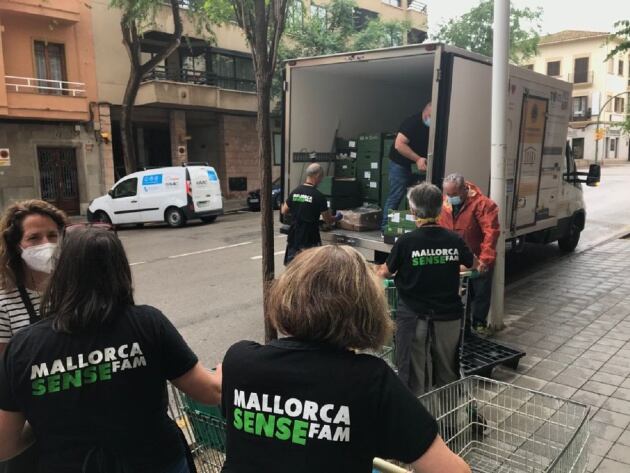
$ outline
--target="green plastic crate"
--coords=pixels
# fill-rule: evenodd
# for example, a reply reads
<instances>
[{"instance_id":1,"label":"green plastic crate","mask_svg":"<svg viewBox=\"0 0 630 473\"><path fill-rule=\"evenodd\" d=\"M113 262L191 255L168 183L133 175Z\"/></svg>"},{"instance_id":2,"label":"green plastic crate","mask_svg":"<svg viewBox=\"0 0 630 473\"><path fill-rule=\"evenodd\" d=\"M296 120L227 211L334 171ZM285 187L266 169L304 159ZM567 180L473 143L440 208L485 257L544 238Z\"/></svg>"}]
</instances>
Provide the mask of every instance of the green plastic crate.
<instances>
[{"instance_id":1,"label":"green plastic crate","mask_svg":"<svg viewBox=\"0 0 630 473\"><path fill-rule=\"evenodd\" d=\"M209 406L195 401L182 393L184 411L188 419L197 443L202 446L207 447L219 452L225 453L225 420L218 406Z\"/></svg>"}]
</instances>

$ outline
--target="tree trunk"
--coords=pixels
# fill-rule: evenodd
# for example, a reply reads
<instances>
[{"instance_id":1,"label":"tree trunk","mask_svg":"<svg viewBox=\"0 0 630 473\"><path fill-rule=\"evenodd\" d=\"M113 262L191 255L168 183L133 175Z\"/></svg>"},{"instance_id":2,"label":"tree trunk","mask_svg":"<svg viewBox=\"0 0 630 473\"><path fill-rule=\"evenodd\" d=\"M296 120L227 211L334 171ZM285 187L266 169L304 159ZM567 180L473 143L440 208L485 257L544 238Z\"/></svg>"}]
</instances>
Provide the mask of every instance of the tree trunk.
<instances>
[{"instance_id":1,"label":"tree trunk","mask_svg":"<svg viewBox=\"0 0 630 473\"><path fill-rule=\"evenodd\" d=\"M127 174L134 173L137 169L137 160L135 144L135 137L133 133L133 115L135 100L140 86L141 78L138 73L132 66L126 88L122 105L121 116L121 128L122 148L124 160L125 170Z\"/></svg>"},{"instance_id":2,"label":"tree trunk","mask_svg":"<svg viewBox=\"0 0 630 473\"><path fill-rule=\"evenodd\" d=\"M270 323L267 312L267 301L269 288L275 277L273 205L271 201L272 177L272 160L270 114L271 82L265 79L258 90L258 103L257 130L259 145L259 160L261 187L261 212L262 246L263 300L265 328L265 341L267 342L277 338L277 333Z\"/></svg>"}]
</instances>

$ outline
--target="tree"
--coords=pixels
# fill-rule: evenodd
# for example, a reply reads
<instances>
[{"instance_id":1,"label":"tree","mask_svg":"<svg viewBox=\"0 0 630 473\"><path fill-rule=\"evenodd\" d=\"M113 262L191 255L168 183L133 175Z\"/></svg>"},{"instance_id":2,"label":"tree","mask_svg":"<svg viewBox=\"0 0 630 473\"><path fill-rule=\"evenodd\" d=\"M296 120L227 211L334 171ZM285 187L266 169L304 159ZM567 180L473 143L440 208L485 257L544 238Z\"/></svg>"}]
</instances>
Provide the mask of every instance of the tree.
<instances>
[{"instance_id":1,"label":"tree","mask_svg":"<svg viewBox=\"0 0 630 473\"><path fill-rule=\"evenodd\" d=\"M614 23L615 31L612 35L613 36L612 40L617 40L619 43L611 51L606 58L609 59L617 55L630 50L630 20L621 20Z\"/></svg>"},{"instance_id":2,"label":"tree","mask_svg":"<svg viewBox=\"0 0 630 473\"><path fill-rule=\"evenodd\" d=\"M169 0L174 26L174 32L170 37L167 45L150 59L143 63L141 57L141 34L143 26L153 21L156 11L165 4L160 0L111 0L110 6L121 8L122 12L120 24L124 44L130 60L130 71L123 99L121 115L121 124L122 146L126 173L131 173L137 171L137 160L135 142L133 131L133 115L135 102L142 79L179 47L183 31L183 26L180 9L179 0Z\"/></svg>"},{"instance_id":3,"label":"tree","mask_svg":"<svg viewBox=\"0 0 630 473\"><path fill-rule=\"evenodd\" d=\"M441 25L434 39L491 57L493 40L493 0L482 0L478 5L460 17L449 20ZM543 11L541 7L535 8L528 7L520 9L511 6L510 19L510 60L516 64L536 54L541 30L541 19Z\"/></svg>"},{"instance_id":4,"label":"tree","mask_svg":"<svg viewBox=\"0 0 630 473\"><path fill-rule=\"evenodd\" d=\"M271 200L272 176L271 115L272 83L278 57L278 51L284 29L288 0L206 0L206 10L210 19L218 23L224 23L234 19L243 31L251 50L256 81L257 101L257 131L259 147L259 161L261 184L262 262L263 282L263 303L265 315L265 341L278 337L267 316L267 302L270 285L274 278L273 208Z\"/></svg>"}]
</instances>

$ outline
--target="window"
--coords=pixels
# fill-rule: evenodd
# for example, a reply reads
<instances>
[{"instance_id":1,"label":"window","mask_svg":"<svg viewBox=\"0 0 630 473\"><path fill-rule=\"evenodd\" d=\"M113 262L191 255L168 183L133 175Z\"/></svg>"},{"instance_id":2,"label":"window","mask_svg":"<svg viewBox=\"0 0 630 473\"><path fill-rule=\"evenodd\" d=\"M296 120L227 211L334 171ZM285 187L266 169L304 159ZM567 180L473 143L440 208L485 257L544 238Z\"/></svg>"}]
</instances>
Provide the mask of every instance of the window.
<instances>
[{"instance_id":1,"label":"window","mask_svg":"<svg viewBox=\"0 0 630 473\"><path fill-rule=\"evenodd\" d=\"M407 43L410 44L418 44L423 43L426 39L428 34L424 31L413 28L407 33Z\"/></svg>"},{"instance_id":2,"label":"window","mask_svg":"<svg viewBox=\"0 0 630 473\"><path fill-rule=\"evenodd\" d=\"M61 44L50 43L41 41L35 41L34 48L37 78L42 80L38 81L39 93L44 93L58 95L65 93L61 90L64 88L62 82L66 80L65 56L64 46Z\"/></svg>"},{"instance_id":3,"label":"window","mask_svg":"<svg viewBox=\"0 0 630 473\"><path fill-rule=\"evenodd\" d=\"M612 58L607 61L608 67L608 73L610 74L614 74L614 59Z\"/></svg>"},{"instance_id":4,"label":"window","mask_svg":"<svg viewBox=\"0 0 630 473\"><path fill-rule=\"evenodd\" d=\"M624 62L623 60L619 60L618 63L618 74L619 76L623 76L624 74Z\"/></svg>"},{"instance_id":5,"label":"window","mask_svg":"<svg viewBox=\"0 0 630 473\"><path fill-rule=\"evenodd\" d=\"M184 56L182 60L182 70L181 72L182 76L181 80L185 82L201 83L205 83L206 79L206 58L204 54L200 54L196 56Z\"/></svg>"},{"instance_id":6,"label":"window","mask_svg":"<svg viewBox=\"0 0 630 473\"><path fill-rule=\"evenodd\" d=\"M572 150L573 158L576 160L580 159L584 159L584 138L573 138L572 141Z\"/></svg>"},{"instance_id":7,"label":"window","mask_svg":"<svg viewBox=\"0 0 630 473\"><path fill-rule=\"evenodd\" d=\"M137 186L138 178L131 178L120 183L114 188L112 197L115 199L118 198L131 197L136 196L137 192Z\"/></svg>"},{"instance_id":8,"label":"window","mask_svg":"<svg viewBox=\"0 0 630 473\"><path fill-rule=\"evenodd\" d=\"M587 106L587 96L581 96L579 97L573 97L573 118L583 118L586 116Z\"/></svg>"},{"instance_id":9,"label":"window","mask_svg":"<svg viewBox=\"0 0 630 473\"><path fill-rule=\"evenodd\" d=\"M361 31L365 29L370 21L378 18L378 13L365 9L358 7L354 9L353 18L354 27L356 31Z\"/></svg>"},{"instance_id":10,"label":"window","mask_svg":"<svg viewBox=\"0 0 630 473\"><path fill-rule=\"evenodd\" d=\"M589 73L588 69L589 67L589 58L576 58L574 62L574 78L573 82L577 84L580 83L589 83Z\"/></svg>"},{"instance_id":11,"label":"window","mask_svg":"<svg viewBox=\"0 0 630 473\"><path fill-rule=\"evenodd\" d=\"M234 55L227 53L212 52L211 57L211 84L226 89L248 91L255 91L255 79L252 59L246 56Z\"/></svg>"},{"instance_id":12,"label":"window","mask_svg":"<svg viewBox=\"0 0 630 473\"><path fill-rule=\"evenodd\" d=\"M397 7L401 7L401 0L382 0L382 3Z\"/></svg>"},{"instance_id":13,"label":"window","mask_svg":"<svg viewBox=\"0 0 630 473\"><path fill-rule=\"evenodd\" d=\"M550 76L555 77L560 76L560 61L553 61L547 63L547 75Z\"/></svg>"},{"instance_id":14,"label":"window","mask_svg":"<svg viewBox=\"0 0 630 473\"><path fill-rule=\"evenodd\" d=\"M610 146L609 148L611 152L614 152L616 150L617 138L611 138L609 141Z\"/></svg>"},{"instance_id":15,"label":"window","mask_svg":"<svg viewBox=\"0 0 630 473\"><path fill-rule=\"evenodd\" d=\"M310 4L310 13L312 17L321 20L322 24L327 27L327 15L328 17L327 9L326 7L314 4Z\"/></svg>"},{"instance_id":16,"label":"window","mask_svg":"<svg viewBox=\"0 0 630 473\"><path fill-rule=\"evenodd\" d=\"M622 114L625 113L625 109L624 104L625 100L621 97L616 97L614 100L614 112Z\"/></svg>"},{"instance_id":17,"label":"window","mask_svg":"<svg viewBox=\"0 0 630 473\"><path fill-rule=\"evenodd\" d=\"M287 12L287 20L286 20L288 28L299 28L303 27L304 19L304 6L301 0L294 0L289 3L289 6Z\"/></svg>"}]
</instances>

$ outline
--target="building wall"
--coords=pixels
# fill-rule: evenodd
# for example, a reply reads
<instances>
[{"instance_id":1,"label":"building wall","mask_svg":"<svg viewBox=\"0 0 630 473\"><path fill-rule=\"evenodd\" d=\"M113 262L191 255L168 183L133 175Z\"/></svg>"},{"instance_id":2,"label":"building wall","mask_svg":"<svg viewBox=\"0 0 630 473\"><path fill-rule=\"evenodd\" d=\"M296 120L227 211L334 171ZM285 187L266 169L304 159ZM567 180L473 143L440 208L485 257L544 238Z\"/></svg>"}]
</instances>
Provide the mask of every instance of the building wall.
<instances>
[{"instance_id":1,"label":"building wall","mask_svg":"<svg viewBox=\"0 0 630 473\"><path fill-rule=\"evenodd\" d=\"M587 109L591 109L592 117L581 121L574 121L570 123L569 141L574 137L584 137L584 155L586 159L593 160L595 156L595 147L599 146L598 159L602 159L605 154L605 139L597 143L595 137L597 115L607 98L628 90L630 78L630 55L621 54L614 58L614 66L611 74L609 63L606 57L616 44L607 42L607 35L597 37L540 45L538 54L533 60L525 61L529 64L533 64L535 72L547 74L547 62L560 60L560 79L570 81L574 71L574 59L584 57L589 57L589 69L593 74L593 81L586 84L573 84L573 97L587 96ZM601 116L602 128L606 129L609 137L619 137L619 147L616 160L628 160L629 156L628 145L629 136L620 132L618 127L611 126L605 122L623 121L625 115L614 113L611 105L602 110ZM623 60L624 64L623 75L618 75L618 60ZM629 98L626 94L624 103L628 106Z\"/></svg>"},{"instance_id":2,"label":"building wall","mask_svg":"<svg viewBox=\"0 0 630 473\"><path fill-rule=\"evenodd\" d=\"M0 122L0 146L11 148L11 166L0 167L0 209L4 209L12 202L23 199L41 198L40 181L40 174L37 150L38 146L51 147L70 147L76 150L78 184L81 213L85 213L90 200L102 194L102 167L100 151L93 134L82 125L57 123L53 124L21 122Z\"/></svg>"}]
</instances>

